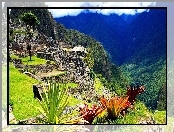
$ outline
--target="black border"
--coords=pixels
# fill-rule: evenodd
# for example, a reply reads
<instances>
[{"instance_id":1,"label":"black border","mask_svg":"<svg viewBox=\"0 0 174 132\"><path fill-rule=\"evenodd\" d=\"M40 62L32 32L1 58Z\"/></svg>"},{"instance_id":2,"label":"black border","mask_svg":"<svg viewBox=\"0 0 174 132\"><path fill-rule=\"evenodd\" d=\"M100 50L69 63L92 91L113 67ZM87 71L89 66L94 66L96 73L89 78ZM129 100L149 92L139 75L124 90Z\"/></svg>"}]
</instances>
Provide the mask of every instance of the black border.
<instances>
[{"instance_id":1,"label":"black border","mask_svg":"<svg viewBox=\"0 0 174 132\"><path fill-rule=\"evenodd\" d=\"M46 6L48 7L7 7L7 114L8 112L7 117L7 125L21 125L19 124L9 124L9 9L165 9L166 11L166 124L93 124L85 125L86 126L91 127L95 125L109 125L107 126L112 125L151 125L149 126L154 125L167 125L167 7L50 7ZM76 124L21 124L24 125L78 125ZM85 124L77 124L79 125L83 125Z\"/></svg>"}]
</instances>

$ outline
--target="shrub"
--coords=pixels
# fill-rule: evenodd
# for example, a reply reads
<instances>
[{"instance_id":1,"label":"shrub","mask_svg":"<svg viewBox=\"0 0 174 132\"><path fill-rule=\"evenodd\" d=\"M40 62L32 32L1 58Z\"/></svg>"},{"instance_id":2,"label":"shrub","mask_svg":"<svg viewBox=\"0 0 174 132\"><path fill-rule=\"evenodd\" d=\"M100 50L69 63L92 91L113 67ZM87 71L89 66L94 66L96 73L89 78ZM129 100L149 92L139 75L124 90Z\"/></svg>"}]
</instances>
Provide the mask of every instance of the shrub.
<instances>
[{"instance_id":1,"label":"shrub","mask_svg":"<svg viewBox=\"0 0 174 132\"><path fill-rule=\"evenodd\" d=\"M117 96L113 97L112 98L108 100L103 96L100 98L100 101L102 105L103 109L107 109L108 117L108 119L112 119L112 120L117 118L118 117L122 115L123 112L124 114L123 110L124 111L130 107L131 105L131 104L128 100L129 97L128 96L122 97Z\"/></svg>"},{"instance_id":2,"label":"shrub","mask_svg":"<svg viewBox=\"0 0 174 132\"><path fill-rule=\"evenodd\" d=\"M131 87L127 87L127 91L126 96L115 96L110 99L106 99L103 95L100 99L100 103L101 101L102 108L107 110L108 116L107 118L112 120L116 119L121 116L125 115L127 112L128 108L132 108L135 101L136 96L144 91L145 87L143 86L129 86Z\"/></svg>"},{"instance_id":3,"label":"shrub","mask_svg":"<svg viewBox=\"0 0 174 132\"><path fill-rule=\"evenodd\" d=\"M102 112L104 110L100 107L95 105L92 106L92 108L89 108L87 104L85 104L79 107L80 111L80 115L84 118L85 122L86 120L85 124L91 124L96 116Z\"/></svg>"},{"instance_id":4,"label":"shrub","mask_svg":"<svg viewBox=\"0 0 174 132\"><path fill-rule=\"evenodd\" d=\"M133 104L136 100L135 99L137 95L143 92L144 92L145 88L146 87L142 86L136 85L138 86L127 86L127 91L126 95L130 97L128 99L130 103Z\"/></svg>"}]
</instances>

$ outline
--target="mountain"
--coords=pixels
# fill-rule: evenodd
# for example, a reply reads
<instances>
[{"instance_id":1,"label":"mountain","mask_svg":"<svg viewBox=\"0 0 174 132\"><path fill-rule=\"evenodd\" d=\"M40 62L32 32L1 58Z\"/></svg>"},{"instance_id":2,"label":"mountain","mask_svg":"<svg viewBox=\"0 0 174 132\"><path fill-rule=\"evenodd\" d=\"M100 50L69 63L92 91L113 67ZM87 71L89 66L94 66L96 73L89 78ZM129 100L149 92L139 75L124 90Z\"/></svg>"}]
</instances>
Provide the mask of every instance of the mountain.
<instances>
[{"instance_id":1,"label":"mountain","mask_svg":"<svg viewBox=\"0 0 174 132\"><path fill-rule=\"evenodd\" d=\"M88 13L82 13L76 16L69 16L58 18L53 18L58 22L64 24L66 28L71 29L75 29L79 31L89 35L101 42L104 48L108 53L111 57L113 62L121 67L121 70L123 70L125 75L129 78L129 82L134 83L141 83L146 86L146 90L145 95L138 97L145 102L145 104L153 109L157 109L157 102L159 99L159 90L166 85L166 51L167 53L166 44L166 10L162 9L150 9L150 11L141 13L134 16L130 16L124 15L120 16L113 14L106 16L101 14L86 12Z\"/></svg>"},{"instance_id":2,"label":"mountain","mask_svg":"<svg viewBox=\"0 0 174 132\"><path fill-rule=\"evenodd\" d=\"M167 52L166 39L167 41L166 35L167 31L166 30L166 11L164 10L156 10L154 9L149 12L145 12L138 16L130 25L127 34L129 34L127 38L124 43L124 47L127 47L127 52L125 52L125 58L127 58L121 68L125 70L124 71L128 72L131 77L133 82L140 82L146 85L147 89L144 94L149 96L142 96L141 98L148 106L153 108L154 109L158 108L157 107L158 93L160 89L166 85L166 75L167 77L166 70L166 62Z\"/></svg>"},{"instance_id":3,"label":"mountain","mask_svg":"<svg viewBox=\"0 0 174 132\"><path fill-rule=\"evenodd\" d=\"M50 12L46 9L34 9L30 8L28 9L12 9L10 13L10 19L15 22L18 23L20 15L24 12L26 12L30 11L37 16L37 17L40 22L40 24L36 26L36 28L38 31L38 32L43 34L47 36L47 37L51 37L54 39L60 40L60 39L66 42L67 42L73 46L81 45L85 47L90 49L92 52L92 56L94 59L94 64L93 69L96 74L100 74L108 80L109 80L113 77L115 77L115 72L116 71L112 72L113 67L115 69L117 69L117 77L122 79L125 80L123 76L121 76L121 69L110 61L107 53L104 49L101 43L96 40L90 36L87 35L76 30L68 29L65 28L63 24L60 23L55 21L52 16ZM119 81L120 83L119 79L117 82ZM50 30L45 30L48 29Z\"/></svg>"}]
</instances>

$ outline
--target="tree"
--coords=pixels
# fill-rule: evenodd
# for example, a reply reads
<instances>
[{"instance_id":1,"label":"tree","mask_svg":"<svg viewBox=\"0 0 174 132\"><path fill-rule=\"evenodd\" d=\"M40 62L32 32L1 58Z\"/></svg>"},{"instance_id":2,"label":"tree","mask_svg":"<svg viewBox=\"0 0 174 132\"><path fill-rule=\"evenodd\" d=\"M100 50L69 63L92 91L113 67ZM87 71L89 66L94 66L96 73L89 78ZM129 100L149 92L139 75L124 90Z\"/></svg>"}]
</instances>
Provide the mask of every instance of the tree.
<instances>
[{"instance_id":1,"label":"tree","mask_svg":"<svg viewBox=\"0 0 174 132\"><path fill-rule=\"evenodd\" d=\"M35 29L36 24L39 24L38 18L32 13L30 12L26 12L25 14L24 12L21 16L21 20L25 23L26 27L26 35L27 33L26 38L27 36L27 34L30 40L31 40L33 36L33 33ZM27 45L27 49L29 52L30 60L31 62L31 44L28 43ZM30 30L33 29L33 31Z\"/></svg>"}]
</instances>

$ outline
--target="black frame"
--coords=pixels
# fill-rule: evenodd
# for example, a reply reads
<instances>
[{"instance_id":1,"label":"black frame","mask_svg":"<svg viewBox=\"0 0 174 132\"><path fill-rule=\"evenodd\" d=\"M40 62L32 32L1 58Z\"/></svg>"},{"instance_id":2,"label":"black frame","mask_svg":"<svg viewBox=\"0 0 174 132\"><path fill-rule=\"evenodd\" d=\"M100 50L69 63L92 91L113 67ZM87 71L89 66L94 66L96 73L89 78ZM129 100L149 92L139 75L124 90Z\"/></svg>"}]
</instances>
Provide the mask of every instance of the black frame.
<instances>
[{"instance_id":1,"label":"black frame","mask_svg":"<svg viewBox=\"0 0 174 132\"><path fill-rule=\"evenodd\" d=\"M166 22L167 20L167 7L7 7L7 12L8 14L9 13L9 9L165 9L166 11ZM9 16L7 13L7 113L8 113L7 115L7 125L21 125L19 124L9 124L9 112L8 112L9 110L9 46L8 48L9 40ZM166 49L166 104L167 102L167 47ZM100 125L148 125L146 124L97 124ZM147 124L150 125L167 125L167 107L166 109L166 124ZM166 48L167 46L167 22L166 24ZM27 125L49 125L47 124L24 124ZM74 125L72 124L63 124L66 125ZM96 124L89 124L92 125L98 125ZM80 125L85 125L83 124L77 124ZM92 126L87 125L87 126L92 127ZM60 124L55 124L58 125L62 125ZM51 123L50 125L52 125Z\"/></svg>"}]
</instances>

